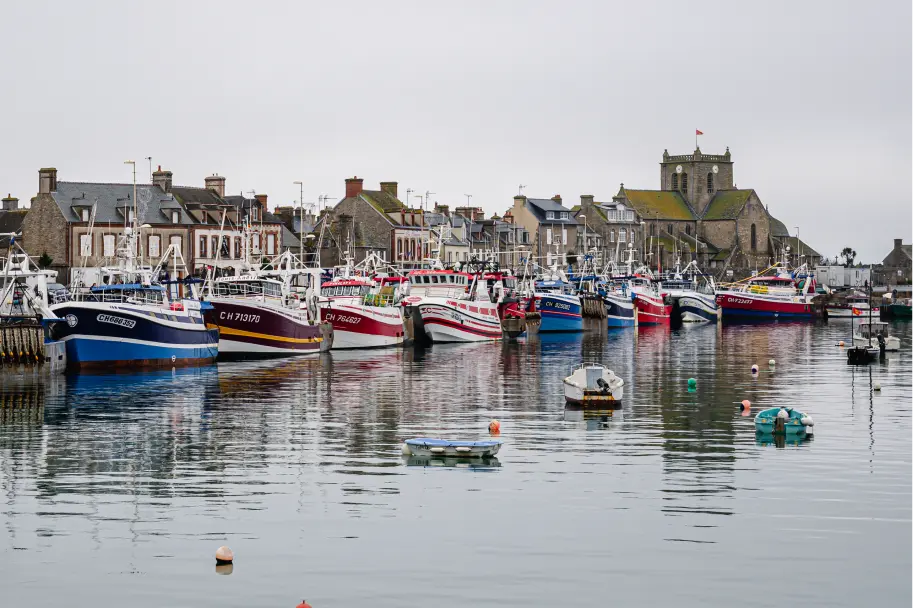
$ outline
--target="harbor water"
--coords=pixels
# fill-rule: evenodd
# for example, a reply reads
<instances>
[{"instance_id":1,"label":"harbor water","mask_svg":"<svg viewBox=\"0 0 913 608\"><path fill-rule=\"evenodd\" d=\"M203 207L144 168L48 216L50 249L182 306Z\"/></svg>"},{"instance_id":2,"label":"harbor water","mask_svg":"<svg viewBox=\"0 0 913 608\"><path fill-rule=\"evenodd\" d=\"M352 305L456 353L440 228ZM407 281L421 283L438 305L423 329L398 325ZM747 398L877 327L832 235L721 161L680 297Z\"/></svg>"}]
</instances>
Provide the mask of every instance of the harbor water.
<instances>
[{"instance_id":1,"label":"harbor water","mask_svg":"<svg viewBox=\"0 0 913 608\"><path fill-rule=\"evenodd\" d=\"M132 606L294 606L304 598L313 606L782 606L911 606L911 324L892 324L903 350L869 367L848 367L839 340L850 342L850 320L818 324L781 324L627 329L535 337L527 341L325 353L311 358L229 363L174 371L44 377L4 376L0 406L0 576L4 606ZM623 407L615 412L565 409L562 380L581 361L603 362L625 380ZM491 419L500 419L504 446L495 462L412 461L400 455L403 439L420 436L482 440ZM779 404L796 407L814 416L816 433L811 440L781 442L755 435L753 413ZM213 553L221 545L232 547L236 563L217 571ZM751 400L753 414L742 416L738 403Z\"/></svg>"}]
</instances>

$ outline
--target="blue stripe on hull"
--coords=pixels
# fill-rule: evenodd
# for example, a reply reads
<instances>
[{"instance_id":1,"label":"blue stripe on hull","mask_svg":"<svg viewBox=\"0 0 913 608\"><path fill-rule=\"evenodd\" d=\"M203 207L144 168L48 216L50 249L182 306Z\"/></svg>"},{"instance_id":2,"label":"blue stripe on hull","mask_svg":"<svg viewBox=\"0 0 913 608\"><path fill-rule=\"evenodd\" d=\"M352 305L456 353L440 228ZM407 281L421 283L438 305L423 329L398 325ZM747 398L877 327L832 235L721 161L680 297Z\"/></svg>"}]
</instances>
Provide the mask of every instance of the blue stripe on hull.
<instances>
[{"instance_id":1,"label":"blue stripe on hull","mask_svg":"<svg viewBox=\"0 0 913 608\"><path fill-rule=\"evenodd\" d=\"M634 316L626 317L628 316L623 317L607 316L607 327L634 327Z\"/></svg>"},{"instance_id":2,"label":"blue stripe on hull","mask_svg":"<svg viewBox=\"0 0 913 608\"><path fill-rule=\"evenodd\" d=\"M682 317L687 313L704 319L708 321L717 321L717 314L702 308L687 306L681 306L679 310Z\"/></svg>"},{"instance_id":3,"label":"blue stripe on hull","mask_svg":"<svg viewBox=\"0 0 913 608\"><path fill-rule=\"evenodd\" d=\"M217 341L207 345L184 347L127 342L120 342L115 340L83 338L74 337L66 341L68 364L78 365L120 362L133 362L151 365L192 364L196 362L202 363L214 360L218 353Z\"/></svg>"},{"instance_id":4,"label":"blue stripe on hull","mask_svg":"<svg viewBox=\"0 0 913 608\"><path fill-rule=\"evenodd\" d=\"M583 332L583 321L581 316L560 315L541 310L540 313L542 318L539 333L548 332Z\"/></svg>"}]
</instances>

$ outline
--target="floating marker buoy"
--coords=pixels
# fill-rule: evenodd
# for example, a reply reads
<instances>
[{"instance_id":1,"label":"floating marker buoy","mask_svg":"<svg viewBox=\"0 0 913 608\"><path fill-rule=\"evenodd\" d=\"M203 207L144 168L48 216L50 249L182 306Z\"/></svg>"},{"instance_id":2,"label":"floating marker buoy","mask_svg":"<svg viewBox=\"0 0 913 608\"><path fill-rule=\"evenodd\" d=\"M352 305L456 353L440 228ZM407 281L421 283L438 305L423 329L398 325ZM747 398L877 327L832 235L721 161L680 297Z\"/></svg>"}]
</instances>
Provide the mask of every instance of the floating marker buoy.
<instances>
[{"instance_id":1,"label":"floating marker buoy","mask_svg":"<svg viewBox=\"0 0 913 608\"><path fill-rule=\"evenodd\" d=\"M776 364L776 363L775 359L770 359L769 362L769 366L775 366Z\"/></svg>"},{"instance_id":2,"label":"floating marker buoy","mask_svg":"<svg viewBox=\"0 0 913 608\"><path fill-rule=\"evenodd\" d=\"M689 388L695 388L696 386L696 379L694 378L689 378L687 382Z\"/></svg>"},{"instance_id":3,"label":"floating marker buoy","mask_svg":"<svg viewBox=\"0 0 913 608\"><path fill-rule=\"evenodd\" d=\"M742 412L749 412L751 408L751 402L748 400L743 400L740 405Z\"/></svg>"},{"instance_id":4,"label":"floating marker buoy","mask_svg":"<svg viewBox=\"0 0 913 608\"><path fill-rule=\"evenodd\" d=\"M233 553L230 548L226 546L222 546L217 549L216 554L216 560L217 564L229 564L233 562Z\"/></svg>"},{"instance_id":5,"label":"floating marker buoy","mask_svg":"<svg viewBox=\"0 0 913 608\"><path fill-rule=\"evenodd\" d=\"M500 434L500 429L501 425L499 420L495 419L490 421L489 426L488 426L490 434L495 435Z\"/></svg>"},{"instance_id":6,"label":"floating marker buoy","mask_svg":"<svg viewBox=\"0 0 913 608\"><path fill-rule=\"evenodd\" d=\"M842 339L840 342L839 340L838 346L842 347L845 346L845 343Z\"/></svg>"},{"instance_id":7,"label":"floating marker buoy","mask_svg":"<svg viewBox=\"0 0 913 608\"><path fill-rule=\"evenodd\" d=\"M751 372L752 374L756 374L759 372L759 368L758 365L755 364L751 366Z\"/></svg>"},{"instance_id":8,"label":"floating marker buoy","mask_svg":"<svg viewBox=\"0 0 913 608\"><path fill-rule=\"evenodd\" d=\"M881 387L880 383L876 382L875 382L873 386L873 390L876 391L881 391Z\"/></svg>"},{"instance_id":9,"label":"floating marker buoy","mask_svg":"<svg viewBox=\"0 0 913 608\"><path fill-rule=\"evenodd\" d=\"M312 606L305 601L307 600L302 600L302 601L298 606L297 604L296 608L312 608Z\"/></svg>"},{"instance_id":10,"label":"floating marker buoy","mask_svg":"<svg viewBox=\"0 0 913 608\"><path fill-rule=\"evenodd\" d=\"M401 452L403 456L411 456L412 454L411 450L408 444L404 442L402 446Z\"/></svg>"}]
</instances>

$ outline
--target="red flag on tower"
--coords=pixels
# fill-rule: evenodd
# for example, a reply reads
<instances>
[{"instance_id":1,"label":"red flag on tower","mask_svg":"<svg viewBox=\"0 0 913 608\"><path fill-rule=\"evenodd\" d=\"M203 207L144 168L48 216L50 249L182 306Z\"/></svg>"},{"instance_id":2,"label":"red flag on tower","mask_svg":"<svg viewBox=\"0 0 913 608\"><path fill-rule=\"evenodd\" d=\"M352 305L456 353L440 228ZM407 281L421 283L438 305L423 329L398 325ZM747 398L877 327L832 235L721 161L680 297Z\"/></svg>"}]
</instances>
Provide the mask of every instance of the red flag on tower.
<instances>
[{"instance_id":1,"label":"red flag on tower","mask_svg":"<svg viewBox=\"0 0 913 608\"><path fill-rule=\"evenodd\" d=\"M703 135L703 132L701 131L696 129L696 135Z\"/></svg>"}]
</instances>

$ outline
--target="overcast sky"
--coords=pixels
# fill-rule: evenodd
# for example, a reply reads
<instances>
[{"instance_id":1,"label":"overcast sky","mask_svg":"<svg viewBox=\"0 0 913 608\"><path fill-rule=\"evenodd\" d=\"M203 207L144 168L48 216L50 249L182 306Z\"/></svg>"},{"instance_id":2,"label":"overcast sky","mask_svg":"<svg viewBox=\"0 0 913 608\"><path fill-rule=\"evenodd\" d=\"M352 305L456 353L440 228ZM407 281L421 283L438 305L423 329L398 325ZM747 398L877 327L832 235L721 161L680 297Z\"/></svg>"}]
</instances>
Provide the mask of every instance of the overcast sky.
<instances>
[{"instance_id":1,"label":"overcast sky","mask_svg":"<svg viewBox=\"0 0 913 608\"><path fill-rule=\"evenodd\" d=\"M702 130L701 150L714 155L730 147L738 187L755 189L774 215L825 256L852 245L864 261L881 261L896 237L911 238L911 2L536 2L167 2L31 2L4 2L2 16L0 189L26 201L37 192L39 166L57 166L60 180L130 182L126 158L139 161L141 181L149 181L146 157L174 172L175 184L202 186L206 174L224 174L228 191L268 193L271 206L299 199L297 180L305 181L304 202L315 202L321 193L342 198L346 176L359 175L371 189L383 180L398 180L402 199L407 188L435 193L430 199L453 206L465 203L467 193L489 213L506 211L522 182L529 197L561 196L570 204L586 193L608 201L622 183L631 188L658 189L661 152L691 153L695 128Z\"/></svg>"}]
</instances>

